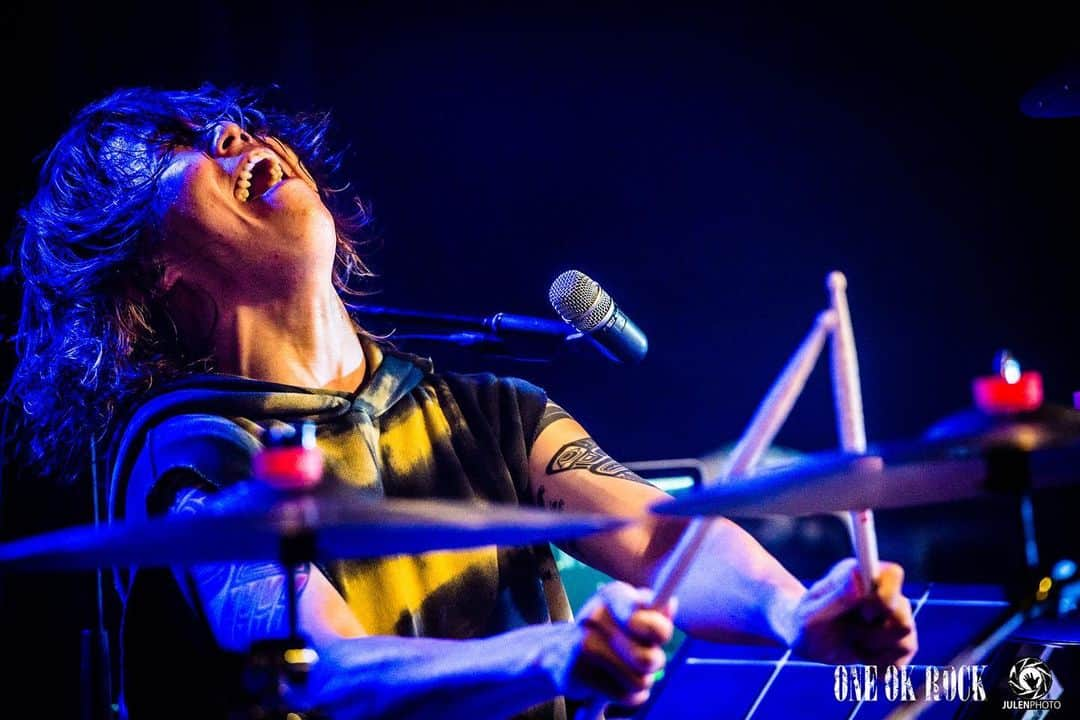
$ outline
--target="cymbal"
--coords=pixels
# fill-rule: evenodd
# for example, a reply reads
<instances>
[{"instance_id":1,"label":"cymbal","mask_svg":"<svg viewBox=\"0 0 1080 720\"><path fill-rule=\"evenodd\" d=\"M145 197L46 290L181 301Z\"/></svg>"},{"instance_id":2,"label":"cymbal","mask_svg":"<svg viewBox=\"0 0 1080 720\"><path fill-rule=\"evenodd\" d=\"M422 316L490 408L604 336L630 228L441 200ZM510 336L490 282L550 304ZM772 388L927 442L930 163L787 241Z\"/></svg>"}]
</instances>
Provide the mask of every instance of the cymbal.
<instances>
[{"instance_id":1,"label":"cymbal","mask_svg":"<svg viewBox=\"0 0 1080 720\"><path fill-rule=\"evenodd\" d=\"M304 559L320 560L355 559L492 545L514 546L575 538L625 525L630 519L596 514L582 514L458 500L383 499L347 486L328 486L304 494L283 494L261 484L245 482L214 495L203 512L190 515L171 515L138 522L69 528L0 545L0 570L82 570L123 566L158 567L210 562L271 561L280 559L284 541L303 542Z\"/></svg>"},{"instance_id":2,"label":"cymbal","mask_svg":"<svg viewBox=\"0 0 1080 720\"><path fill-rule=\"evenodd\" d=\"M913 449L925 456L956 456L984 452L992 448L1013 448L1024 451L1035 451L1080 442L1080 411L1052 404L1044 404L1036 410L1003 414L993 414L972 409L953 414L930 427L924 435L921 449Z\"/></svg>"},{"instance_id":3,"label":"cymbal","mask_svg":"<svg viewBox=\"0 0 1080 720\"><path fill-rule=\"evenodd\" d=\"M1036 490L1080 484L1080 412L1063 408L1046 407L1038 411L993 417L977 411L963 412L936 424L922 440L873 446L865 456L836 452L808 455L784 467L721 484L673 501L666 501L652 507L655 513L680 516L723 515L750 517L781 514L799 516L862 509L902 508L1015 493L1026 487Z\"/></svg>"},{"instance_id":4,"label":"cymbal","mask_svg":"<svg viewBox=\"0 0 1080 720\"><path fill-rule=\"evenodd\" d=\"M1058 617L1041 617L1030 620L1015 631L1012 637L1017 640L1063 647L1080 648L1080 613L1074 612Z\"/></svg>"}]
</instances>

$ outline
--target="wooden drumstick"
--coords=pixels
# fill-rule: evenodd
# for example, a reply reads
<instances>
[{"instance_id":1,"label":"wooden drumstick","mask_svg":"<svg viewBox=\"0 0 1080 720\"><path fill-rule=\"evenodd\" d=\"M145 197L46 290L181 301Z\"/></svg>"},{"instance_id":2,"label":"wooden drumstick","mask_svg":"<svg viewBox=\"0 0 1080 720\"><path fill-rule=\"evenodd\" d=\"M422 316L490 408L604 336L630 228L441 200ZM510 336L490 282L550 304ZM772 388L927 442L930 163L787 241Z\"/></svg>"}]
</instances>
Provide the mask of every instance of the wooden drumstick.
<instances>
[{"instance_id":1,"label":"wooden drumstick","mask_svg":"<svg viewBox=\"0 0 1080 720\"><path fill-rule=\"evenodd\" d=\"M832 309L819 313L812 328L771 388L732 452L731 458L720 478L706 480L705 484L710 485L751 472L773 440L788 416L819 356L827 335L836 329L836 314ZM714 518L696 518L689 524L654 582L654 606L662 607L670 598L675 588L685 575Z\"/></svg>"},{"instance_id":2,"label":"wooden drumstick","mask_svg":"<svg viewBox=\"0 0 1080 720\"><path fill-rule=\"evenodd\" d=\"M752 471L779 431L788 416L820 354L827 335L835 330L837 323L836 313L831 309L819 313L811 330L774 383L732 452L731 459L720 478L704 480L705 484L712 485L733 476L737 477ZM653 583L653 609L665 606L688 571L715 518L696 518L689 523ZM575 715L575 720L602 720L606 701L596 701L580 709Z\"/></svg>"},{"instance_id":3,"label":"wooden drumstick","mask_svg":"<svg viewBox=\"0 0 1080 720\"><path fill-rule=\"evenodd\" d=\"M819 357L827 335L835 331L837 320L836 312L830 309L819 312L809 333L789 361L770 389L731 454L731 458L720 480L725 480L730 477L738 478L751 472L772 442L790 413Z\"/></svg>"},{"instance_id":4,"label":"wooden drumstick","mask_svg":"<svg viewBox=\"0 0 1080 720\"><path fill-rule=\"evenodd\" d=\"M838 431L842 448L845 452L865 454L867 447L858 363L850 314L846 294L847 281L843 273L834 271L828 275L826 284L830 295L832 308L836 314L837 324L832 336L832 372ZM851 533L860 575L865 591L872 589L879 573L879 560L873 512L868 509L851 512Z\"/></svg>"}]
</instances>

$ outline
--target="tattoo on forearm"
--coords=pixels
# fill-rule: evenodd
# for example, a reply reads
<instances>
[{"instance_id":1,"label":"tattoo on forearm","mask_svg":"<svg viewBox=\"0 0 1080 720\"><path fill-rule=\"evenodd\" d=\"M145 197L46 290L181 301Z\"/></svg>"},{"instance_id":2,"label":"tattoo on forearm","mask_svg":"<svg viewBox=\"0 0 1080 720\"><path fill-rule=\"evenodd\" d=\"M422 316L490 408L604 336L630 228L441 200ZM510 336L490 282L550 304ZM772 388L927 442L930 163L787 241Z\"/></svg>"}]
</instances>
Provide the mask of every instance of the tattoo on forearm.
<instances>
[{"instance_id":1,"label":"tattoo on forearm","mask_svg":"<svg viewBox=\"0 0 1080 720\"><path fill-rule=\"evenodd\" d=\"M549 400L535 432L535 437L537 437L549 426L558 420L563 419L572 419L570 415L561 407L555 403Z\"/></svg>"},{"instance_id":2,"label":"tattoo on forearm","mask_svg":"<svg viewBox=\"0 0 1080 720\"><path fill-rule=\"evenodd\" d=\"M565 502L562 498L556 499L549 498L546 494L547 490L544 485L539 485L535 493L535 505L540 508L557 512L565 510ZM572 539L560 541L559 546L565 550L576 556L580 554L580 546L576 540Z\"/></svg>"},{"instance_id":3,"label":"tattoo on forearm","mask_svg":"<svg viewBox=\"0 0 1080 720\"><path fill-rule=\"evenodd\" d=\"M552 475L562 472L578 469L583 469L598 475L613 477L632 480L638 480L634 473L621 464L614 460L598 447L597 443L591 438L586 437L573 441L562 446L553 457L547 466L546 473Z\"/></svg>"},{"instance_id":4,"label":"tattoo on forearm","mask_svg":"<svg viewBox=\"0 0 1080 720\"><path fill-rule=\"evenodd\" d=\"M199 488L187 488L178 492L172 508L173 514L184 515L192 514L203 511L207 494L205 491Z\"/></svg>"},{"instance_id":5,"label":"tattoo on forearm","mask_svg":"<svg viewBox=\"0 0 1080 720\"><path fill-rule=\"evenodd\" d=\"M225 637L235 643L246 644L256 639L285 637L288 632L286 573L281 565L274 563L216 563L199 565L193 568L192 575L208 602L207 610ZM204 507L207 495L202 489L189 489L179 493L173 507L174 514L196 513ZM306 588L311 572L309 563L301 563L292 572L298 598Z\"/></svg>"},{"instance_id":6,"label":"tattoo on forearm","mask_svg":"<svg viewBox=\"0 0 1080 720\"><path fill-rule=\"evenodd\" d=\"M217 625L226 637L237 643L244 644L256 639L285 637L288 633L287 600L285 585L286 576L281 566L275 563L246 563L233 565L206 565L196 567L193 571L195 579L210 598L216 614ZM298 597L306 586L310 575L310 566L305 562L294 571Z\"/></svg>"},{"instance_id":7,"label":"tattoo on forearm","mask_svg":"<svg viewBox=\"0 0 1080 720\"><path fill-rule=\"evenodd\" d=\"M536 492L535 504L540 508L558 511L564 510L565 502L563 499L550 499L545 496L546 490L545 486L540 485Z\"/></svg>"}]
</instances>

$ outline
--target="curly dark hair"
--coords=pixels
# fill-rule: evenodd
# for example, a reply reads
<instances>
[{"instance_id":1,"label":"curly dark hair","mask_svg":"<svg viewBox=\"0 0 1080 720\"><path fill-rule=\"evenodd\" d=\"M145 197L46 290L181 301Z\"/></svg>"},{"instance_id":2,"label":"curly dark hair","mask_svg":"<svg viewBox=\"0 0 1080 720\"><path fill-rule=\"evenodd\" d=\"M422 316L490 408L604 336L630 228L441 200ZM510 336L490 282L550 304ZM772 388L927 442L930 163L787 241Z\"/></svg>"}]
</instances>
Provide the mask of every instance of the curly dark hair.
<instances>
[{"instance_id":1,"label":"curly dark hair","mask_svg":"<svg viewBox=\"0 0 1080 720\"><path fill-rule=\"evenodd\" d=\"M178 147L200 147L210 128L222 121L234 122L255 136L279 139L289 145L312 173L335 220L338 238L333 281L340 295L362 294L354 280L373 276L357 253L355 240L370 218L364 206L356 197L343 198L334 176L341 171L343 152L328 147L329 113L288 113L261 108L266 92L206 85L186 91L133 88L120 90L80 111L43 163L35 196L20 212L15 236L18 268L25 285L17 337L18 359L7 398L21 408L20 455L38 472L70 481L85 467L90 442L104 440L124 406L150 389L154 383L212 369L212 358L200 357L184 346L166 309L161 286L163 268L156 256L163 228L155 206L159 179Z\"/></svg>"}]
</instances>

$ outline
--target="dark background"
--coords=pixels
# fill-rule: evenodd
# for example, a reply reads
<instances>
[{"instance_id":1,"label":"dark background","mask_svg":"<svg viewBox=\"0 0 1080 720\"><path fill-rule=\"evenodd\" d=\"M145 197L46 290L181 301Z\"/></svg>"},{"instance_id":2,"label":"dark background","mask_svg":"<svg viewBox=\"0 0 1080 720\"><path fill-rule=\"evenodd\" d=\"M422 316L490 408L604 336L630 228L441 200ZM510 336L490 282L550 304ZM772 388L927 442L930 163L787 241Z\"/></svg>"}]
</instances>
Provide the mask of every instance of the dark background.
<instances>
[{"instance_id":1,"label":"dark background","mask_svg":"<svg viewBox=\"0 0 1080 720\"><path fill-rule=\"evenodd\" d=\"M735 441L779 370L827 301L823 279L833 268L846 272L862 375L867 431L871 442L913 437L942 417L971 405L970 380L989 371L996 350L1009 347L1026 367L1044 373L1047 401L1068 406L1080 384L1078 217L1080 119L1033 119L1019 111L1024 93L1075 60L1080 44L1071 16L1048 5L1039 10L895 6L747 3L721 9L474 5L446 9L414 4L265 3L229 6L210 1L74 7L44 0L3 9L8 128L2 213L8 227L32 192L38 161L81 105L125 85L279 84L291 106L332 110L357 192L373 206L381 245L369 258L381 275L374 303L479 316L500 311L552 316L545 294L555 274L576 267L599 281L650 336L651 351L640 367L619 367L587 354L573 354L543 366L423 347L445 368L494 370L533 379L576 416L612 455L627 460L704 455ZM883 553L902 559L916 578L998 580L1013 548L1013 509L990 501L881 515ZM43 479L10 476L2 495L5 537L90 519L86 505L54 497ZM777 441L802 453L826 450L837 443L828 375L823 362ZM786 562L803 574L814 575L844 552L843 536L797 530L769 537ZM1047 502L1042 531L1055 543L1066 541L1076 505L1072 496ZM65 612L9 590L10 617ZM17 286L4 288L4 332L9 334L17 314ZM36 578L53 598L64 591Z\"/></svg>"},{"instance_id":2,"label":"dark background","mask_svg":"<svg viewBox=\"0 0 1080 720\"><path fill-rule=\"evenodd\" d=\"M8 8L8 114L14 125L8 149L4 214L9 220L32 191L37 163L81 105L117 87L134 84L188 87L201 82L281 85L288 103L333 111L358 193L373 205L382 248L369 257L381 275L379 304L484 315L499 310L551 316L545 293L556 273L576 267L596 278L650 335L651 352L640 368L619 368L585 357L541 368L454 356L451 364L515 372L540 382L621 459L700 454L734 439L825 301L824 277L833 268L846 272L863 377L868 435L877 440L912 435L970 401L970 380L989 371L996 349L1009 347L1027 368L1043 371L1049 399L1066 404L1080 387L1076 311L1080 120L1035 120L1018 110L1023 93L1066 63L1079 43L1064 14L836 7L828 11L772 2L722 10L524 9L508 5L436 11L404 3L362 7L274 2L238 9L211 2L116 9L66 7L46 1ZM824 449L836 441L824 371L793 415L780 441L802 450Z\"/></svg>"}]
</instances>

